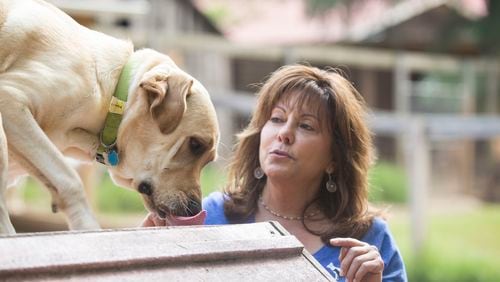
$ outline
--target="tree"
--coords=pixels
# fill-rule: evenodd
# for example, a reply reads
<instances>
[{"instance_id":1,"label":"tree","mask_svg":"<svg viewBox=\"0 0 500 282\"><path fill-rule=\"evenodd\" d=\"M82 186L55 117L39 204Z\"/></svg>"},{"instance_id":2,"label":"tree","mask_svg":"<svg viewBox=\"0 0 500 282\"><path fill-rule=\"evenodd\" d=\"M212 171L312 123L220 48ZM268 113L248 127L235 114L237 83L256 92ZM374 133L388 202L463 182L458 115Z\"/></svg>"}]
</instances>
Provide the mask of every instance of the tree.
<instances>
[{"instance_id":1,"label":"tree","mask_svg":"<svg viewBox=\"0 0 500 282\"><path fill-rule=\"evenodd\" d=\"M304 0L306 3L306 9L307 14L311 17L318 17L322 18L326 16L327 12L334 8L340 8L343 19L346 23L347 26L349 26L351 22L351 18L353 9L357 6L363 5L368 0ZM392 3L401 0L386 0Z\"/></svg>"},{"instance_id":2,"label":"tree","mask_svg":"<svg viewBox=\"0 0 500 282\"><path fill-rule=\"evenodd\" d=\"M482 52L489 54L493 54L500 55L500 39L499 35L500 25L500 1L494 0L489 0L488 3L488 15L482 19L476 24L475 28L478 36L479 42L479 46Z\"/></svg>"},{"instance_id":3,"label":"tree","mask_svg":"<svg viewBox=\"0 0 500 282\"><path fill-rule=\"evenodd\" d=\"M343 11L342 16L345 22L349 25L350 23L350 19L353 5L358 2L364 2L364 0L306 0L306 10L307 14L311 17L318 17L322 19L326 16L327 12L334 8L341 7Z\"/></svg>"}]
</instances>

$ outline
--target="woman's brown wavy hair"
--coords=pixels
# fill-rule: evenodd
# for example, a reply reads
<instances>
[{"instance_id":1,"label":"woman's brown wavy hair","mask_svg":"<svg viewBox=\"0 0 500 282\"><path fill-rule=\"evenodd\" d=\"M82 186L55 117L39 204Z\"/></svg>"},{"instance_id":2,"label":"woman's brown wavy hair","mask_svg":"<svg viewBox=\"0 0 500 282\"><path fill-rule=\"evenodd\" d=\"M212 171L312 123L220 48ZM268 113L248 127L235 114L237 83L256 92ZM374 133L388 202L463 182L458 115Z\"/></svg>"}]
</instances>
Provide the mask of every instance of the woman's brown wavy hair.
<instances>
[{"instance_id":1,"label":"woman's brown wavy hair","mask_svg":"<svg viewBox=\"0 0 500 282\"><path fill-rule=\"evenodd\" d=\"M308 205L309 208L314 202L332 224L324 230L311 230L307 225L307 220L303 221L304 226L311 232L321 237L325 244L331 237L351 237L360 239L367 231L373 218L376 214L368 209L368 171L374 159L371 133L366 124L366 109L363 99L350 82L334 69L323 70L313 67L301 65L283 66L273 73L259 91L257 105L249 125L239 134L233 157L229 166L228 184L225 188L226 200L224 204L224 212L231 222L244 222L256 212L258 199L266 182L266 177L257 180L252 173L259 165L259 150L261 130L268 120L275 105L282 99L290 99L290 93L299 93L298 98L294 100L294 105L316 105L322 126L332 137L333 162L335 166L333 174L337 189L335 193L328 192L325 187L328 177L325 172L316 200ZM306 213L307 208L302 213Z\"/></svg>"}]
</instances>

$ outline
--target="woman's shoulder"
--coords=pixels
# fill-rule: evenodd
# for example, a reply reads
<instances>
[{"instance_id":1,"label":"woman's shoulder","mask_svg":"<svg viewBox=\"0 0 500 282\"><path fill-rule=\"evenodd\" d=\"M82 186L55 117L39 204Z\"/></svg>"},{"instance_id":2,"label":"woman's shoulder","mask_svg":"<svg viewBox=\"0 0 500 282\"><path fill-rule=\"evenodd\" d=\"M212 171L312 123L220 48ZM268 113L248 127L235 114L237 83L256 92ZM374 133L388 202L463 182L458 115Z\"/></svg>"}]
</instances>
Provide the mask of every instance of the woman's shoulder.
<instances>
[{"instance_id":1,"label":"woman's shoulder","mask_svg":"<svg viewBox=\"0 0 500 282\"><path fill-rule=\"evenodd\" d=\"M224 213L224 204L225 196L222 192L216 191L218 192L211 192L208 196L204 198L202 203L203 209L207 211L207 217L204 223L208 225L215 224L227 224L227 220Z\"/></svg>"},{"instance_id":2,"label":"woman's shoulder","mask_svg":"<svg viewBox=\"0 0 500 282\"><path fill-rule=\"evenodd\" d=\"M391 232L387 221L379 217L375 217L372 221L371 226L365 235L362 240L378 248L385 264L384 275L384 280L387 279L391 281L406 281L406 272L401 254L394 238Z\"/></svg>"},{"instance_id":3,"label":"woman's shoulder","mask_svg":"<svg viewBox=\"0 0 500 282\"><path fill-rule=\"evenodd\" d=\"M392 235L389 227L387 222L383 219L379 217L375 217L372 221L370 227L361 240L376 246L380 249L389 249L393 250L395 247L395 241Z\"/></svg>"},{"instance_id":4,"label":"woman's shoulder","mask_svg":"<svg viewBox=\"0 0 500 282\"><path fill-rule=\"evenodd\" d=\"M389 227L387 221L384 219L380 217L374 217L372 220L370 229L378 233L379 232L384 232L389 231Z\"/></svg>"},{"instance_id":5,"label":"woman's shoulder","mask_svg":"<svg viewBox=\"0 0 500 282\"><path fill-rule=\"evenodd\" d=\"M224 200L224 195L223 193L219 191L216 191L211 193L203 199L203 206L205 206L207 204L213 205L214 204L223 204Z\"/></svg>"},{"instance_id":6,"label":"woman's shoulder","mask_svg":"<svg viewBox=\"0 0 500 282\"><path fill-rule=\"evenodd\" d=\"M389 227L385 219L384 219L380 217L374 217L371 222L370 226L367 232L365 233L364 238L371 237L382 236L387 233L390 233Z\"/></svg>"}]
</instances>

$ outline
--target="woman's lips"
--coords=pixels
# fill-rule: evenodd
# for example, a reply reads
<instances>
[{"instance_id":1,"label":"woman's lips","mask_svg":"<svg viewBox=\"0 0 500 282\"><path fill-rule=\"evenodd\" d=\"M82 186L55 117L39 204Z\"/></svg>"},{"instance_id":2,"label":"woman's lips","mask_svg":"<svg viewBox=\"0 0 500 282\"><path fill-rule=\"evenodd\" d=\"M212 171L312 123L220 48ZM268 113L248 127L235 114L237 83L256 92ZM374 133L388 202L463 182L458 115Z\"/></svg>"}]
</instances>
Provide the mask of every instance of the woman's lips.
<instances>
[{"instance_id":1,"label":"woman's lips","mask_svg":"<svg viewBox=\"0 0 500 282\"><path fill-rule=\"evenodd\" d=\"M293 157L286 152L281 150L275 150L271 151L271 153L272 155L277 157L280 158L287 158L294 159Z\"/></svg>"}]
</instances>

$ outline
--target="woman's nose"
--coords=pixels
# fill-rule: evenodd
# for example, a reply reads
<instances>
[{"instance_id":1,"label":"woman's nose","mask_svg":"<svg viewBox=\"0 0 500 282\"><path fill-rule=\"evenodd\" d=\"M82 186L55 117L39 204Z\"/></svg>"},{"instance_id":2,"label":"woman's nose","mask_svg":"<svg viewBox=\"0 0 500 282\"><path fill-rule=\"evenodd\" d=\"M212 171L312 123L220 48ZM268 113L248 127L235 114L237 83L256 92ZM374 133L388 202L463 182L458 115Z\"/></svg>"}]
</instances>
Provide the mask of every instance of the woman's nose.
<instances>
[{"instance_id":1,"label":"woman's nose","mask_svg":"<svg viewBox=\"0 0 500 282\"><path fill-rule=\"evenodd\" d=\"M278 133L278 140L286 144L292 144L294 141L294 134L293 129L289 121L288 123L283 124Z\"/></svg>"}]
</instances>

